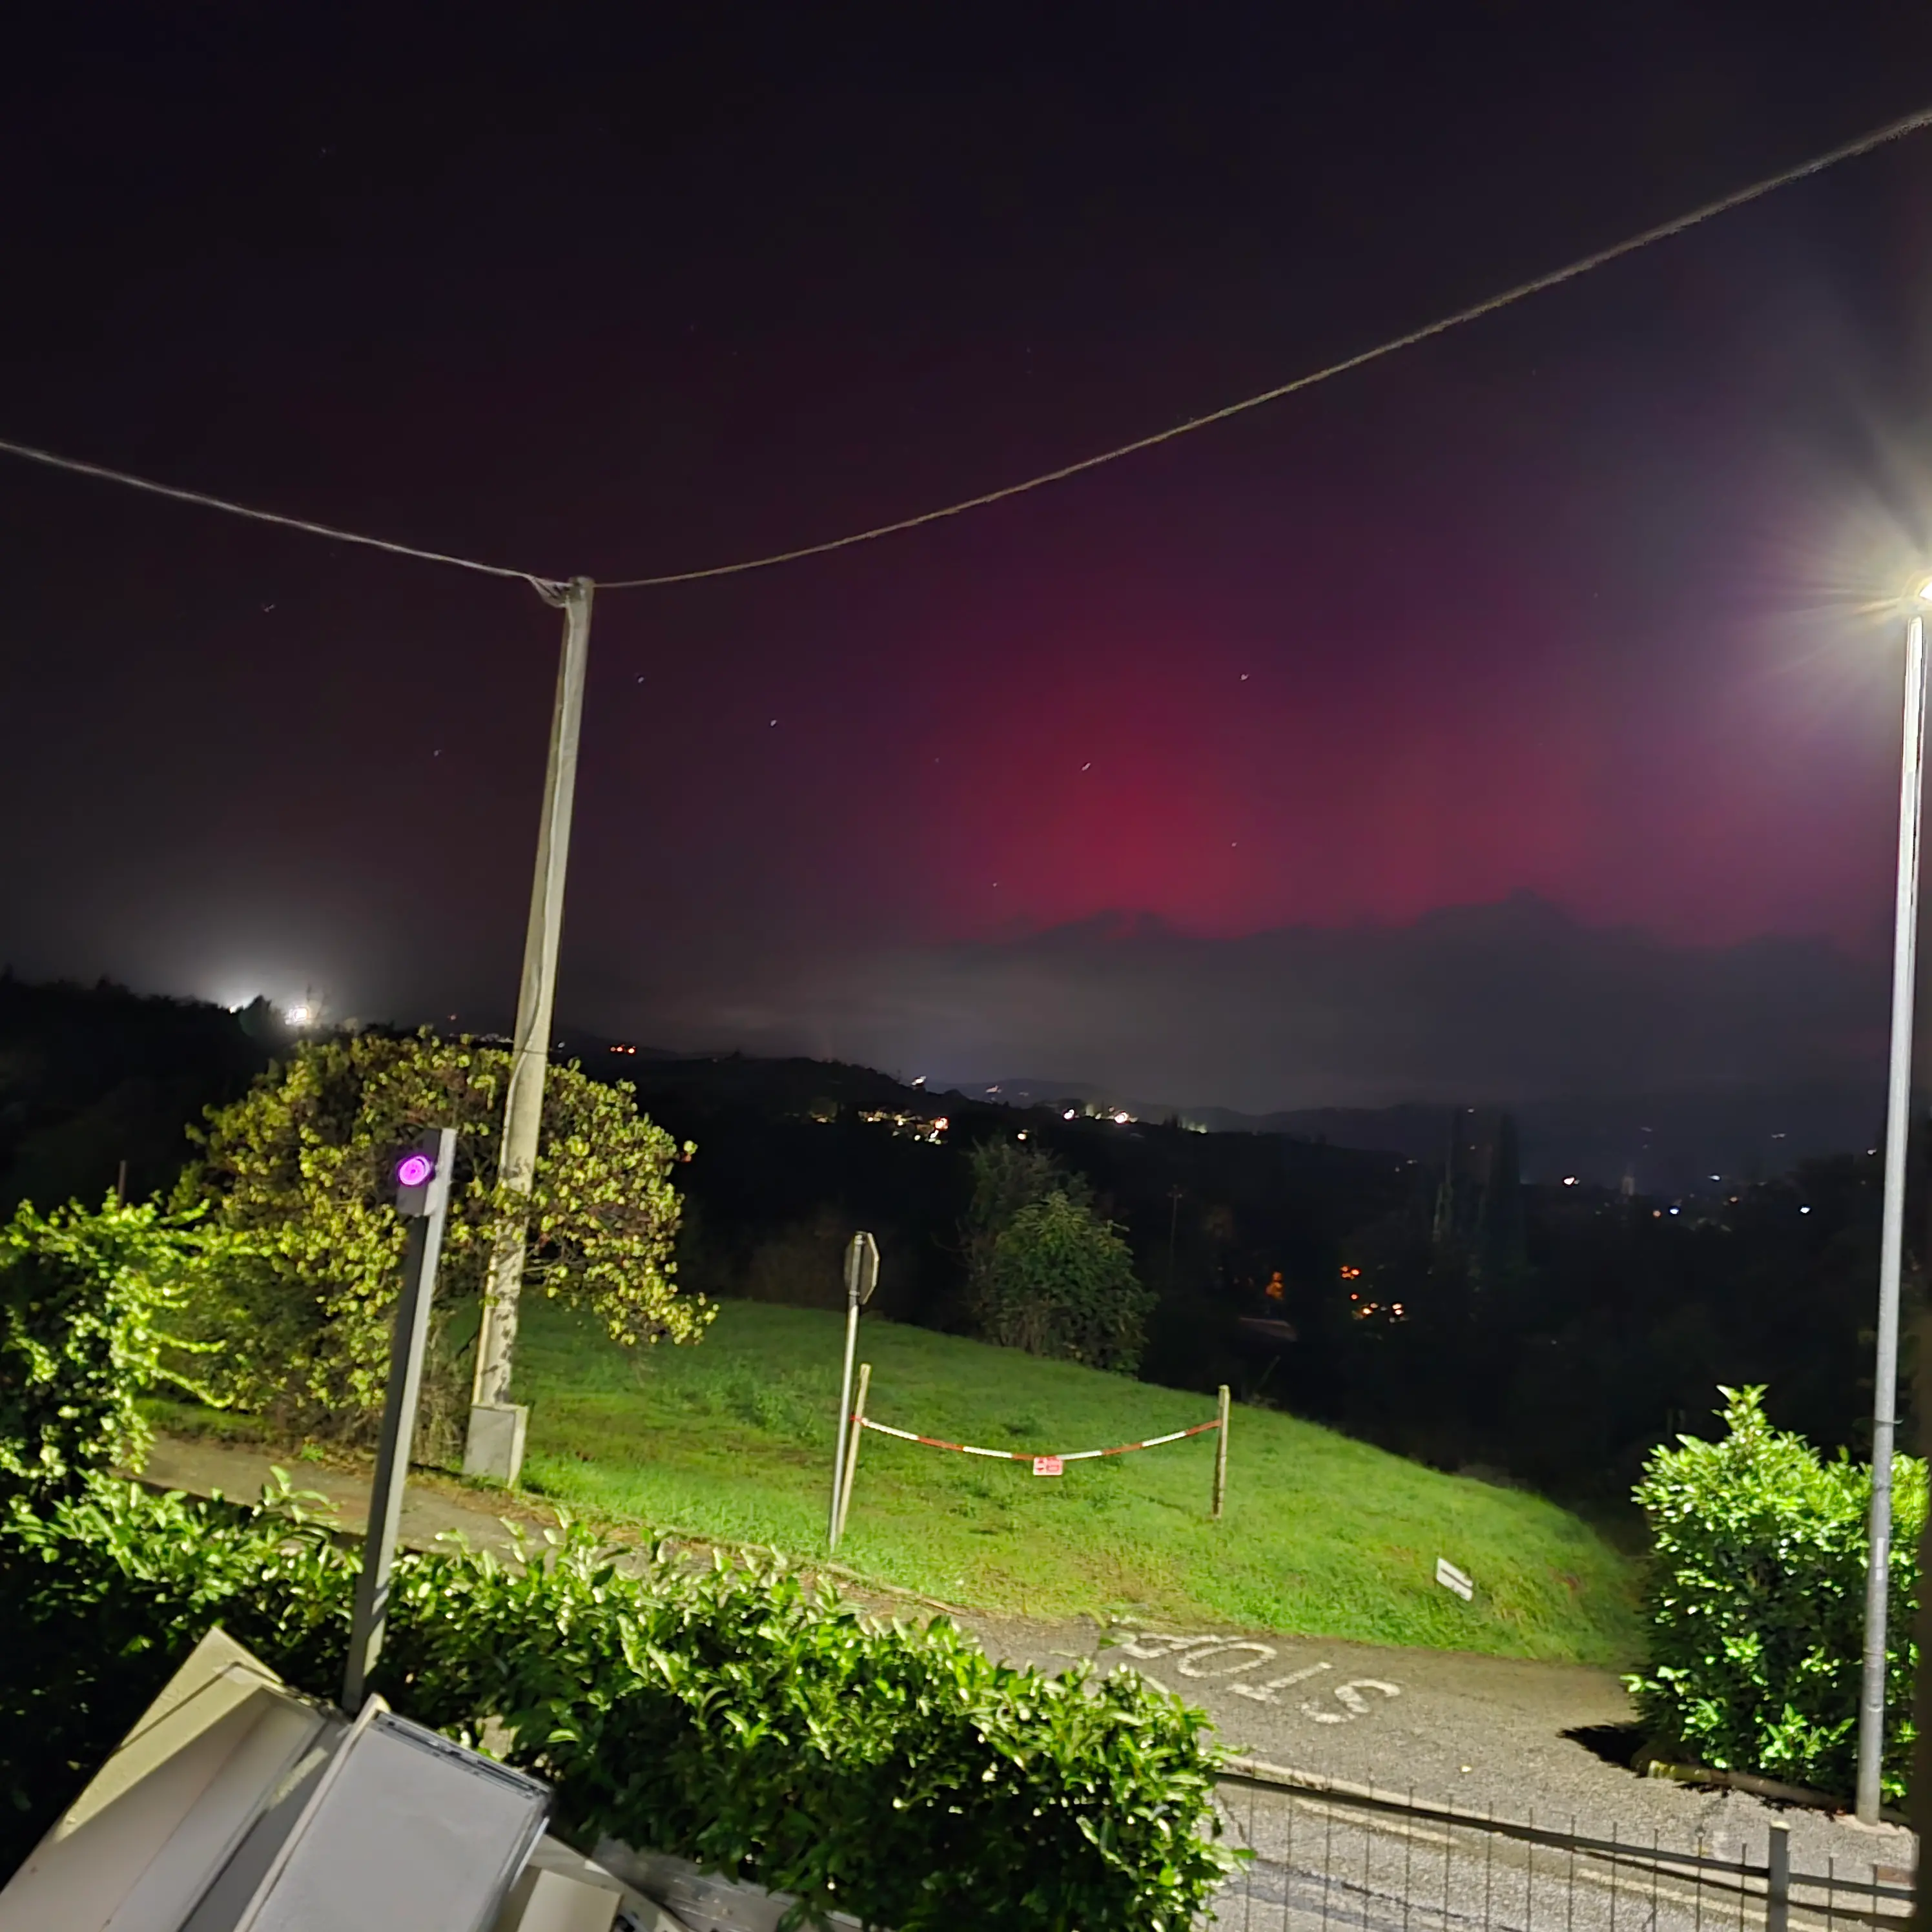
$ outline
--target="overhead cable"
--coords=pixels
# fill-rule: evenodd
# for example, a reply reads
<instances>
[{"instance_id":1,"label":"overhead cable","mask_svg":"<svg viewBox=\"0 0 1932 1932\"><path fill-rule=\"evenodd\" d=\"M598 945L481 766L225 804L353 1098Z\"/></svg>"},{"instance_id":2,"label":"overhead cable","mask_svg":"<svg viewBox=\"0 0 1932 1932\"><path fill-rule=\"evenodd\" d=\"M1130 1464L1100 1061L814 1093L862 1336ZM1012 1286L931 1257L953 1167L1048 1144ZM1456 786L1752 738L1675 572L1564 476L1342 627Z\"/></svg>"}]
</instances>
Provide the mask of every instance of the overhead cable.
<instances>
[{"instance_id":1,"label":"overhead cable","mask_svg":"<svg viewBox=\"0 0 1932 1932\"><path fill-rule=\"evenodd\" d=\"M565 587L562 580L350 531L248 506L206 494L163 483L23 444L0 439L0 451L32 462L248 519L417 560L446 565L489 575L526 582L546 596L560 595Z\"/></svg>"},{"instance_id":2,"label":"overhead cable","mask_svg":"<svg viewBox=\"0 0 1932 1932\"><path fill-rule=\"evenodd\" d=\"M599 584L599 591L663 586L741 574L832 552L950 518L1061 482L1257 409L1444 334L1688 230L1787 186L1932 125L1930 107L1881 127L1823 154L1439 319L1250 397L1041 474L938 508L846 536L728 564Z\"/></svg>"},{"instance_id":3,"label":"overhead cable","mask_svg":"<svg viewBox=\"0 0 1932 1932\"><path fill-rule=\"evenodd\" d=\"M598 583L600 591L660 587L740 574L836 551L948 519L1061 482L1262 407L1442 335L1701 225L1706 221L1932 125L1932 106L1881 126L1826 152L1438 319L1247 398L1040 474L939 507L844 536L722 565ZM566 580L343 530L147 478L0 438L0 451L38 464L248 519L412 559L527 583L553 602L562 596Z\"/></svg>"}]
</instances>

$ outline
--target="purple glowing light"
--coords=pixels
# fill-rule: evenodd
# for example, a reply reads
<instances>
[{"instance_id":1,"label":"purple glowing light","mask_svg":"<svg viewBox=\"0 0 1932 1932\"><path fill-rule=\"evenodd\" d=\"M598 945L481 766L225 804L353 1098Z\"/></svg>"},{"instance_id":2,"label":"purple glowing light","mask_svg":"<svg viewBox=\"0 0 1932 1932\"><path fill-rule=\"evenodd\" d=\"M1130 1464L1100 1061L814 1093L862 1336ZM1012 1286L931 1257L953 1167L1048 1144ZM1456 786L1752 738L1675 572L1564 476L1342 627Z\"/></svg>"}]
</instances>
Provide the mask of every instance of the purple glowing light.
<instances>
[{"instance_id":1,"label":"purple glowing light","mask_svg":"<svg viewBox=\"0 0 1932 1932\"><path fill-rule=\"evenodd\" d=\"M434 1172L434 1162L428 1155L418 1152L405 1155L396 1167L396 1178L400 1185L406 1188L419 1188L430 1180Z\"/></svg>"}]
</instances>

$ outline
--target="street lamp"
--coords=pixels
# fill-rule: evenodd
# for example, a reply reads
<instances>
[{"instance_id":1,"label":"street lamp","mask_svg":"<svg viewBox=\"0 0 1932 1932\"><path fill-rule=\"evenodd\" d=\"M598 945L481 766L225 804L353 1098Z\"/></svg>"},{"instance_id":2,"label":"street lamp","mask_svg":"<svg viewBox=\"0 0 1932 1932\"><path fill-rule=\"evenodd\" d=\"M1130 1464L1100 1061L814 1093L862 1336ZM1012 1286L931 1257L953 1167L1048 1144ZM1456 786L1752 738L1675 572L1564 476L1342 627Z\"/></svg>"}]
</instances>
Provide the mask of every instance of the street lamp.
<instances>
[{"instance_id":1,"label":"street lamp","mask_svg":"<svg viewBox=\"0 0 1932 1932\"><path fill-rule=\"evenodd\" d=\"M1878 1822L1885 1735L1888 1591L1900 1294L1911 1088L1922 772L1925 736L1927 670L1923 605L1932 601L1932 578L1919 584L1907 618L1888 1076L1879 1298L1875 1359L1868 1569L1858 1738L1856 1814L1862 1822Z\"/></svg>"}]
</instances>

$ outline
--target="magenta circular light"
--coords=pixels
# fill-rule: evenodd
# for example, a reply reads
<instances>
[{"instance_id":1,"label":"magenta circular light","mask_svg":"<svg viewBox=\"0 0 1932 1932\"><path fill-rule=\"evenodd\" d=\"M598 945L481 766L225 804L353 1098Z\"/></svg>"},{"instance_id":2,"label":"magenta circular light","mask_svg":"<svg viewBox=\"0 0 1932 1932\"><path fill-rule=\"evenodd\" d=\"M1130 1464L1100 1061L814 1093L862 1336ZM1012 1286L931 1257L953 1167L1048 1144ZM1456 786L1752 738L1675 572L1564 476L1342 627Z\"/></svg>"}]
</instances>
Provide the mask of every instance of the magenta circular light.
<instances>
[{"instance_id":1,"label":"magenta circular light","mask_svg":"<svg viewBox=\"0 0 1932 1932\"><path fill-rule=\"evenodd\" d=\"M426 1154L417 1152L406 1155L398 1162L396 1169L396 1180L404 1188L421 1187L430 1179L435 1171L434 1160Z\"/></svg>"}]
</instances>

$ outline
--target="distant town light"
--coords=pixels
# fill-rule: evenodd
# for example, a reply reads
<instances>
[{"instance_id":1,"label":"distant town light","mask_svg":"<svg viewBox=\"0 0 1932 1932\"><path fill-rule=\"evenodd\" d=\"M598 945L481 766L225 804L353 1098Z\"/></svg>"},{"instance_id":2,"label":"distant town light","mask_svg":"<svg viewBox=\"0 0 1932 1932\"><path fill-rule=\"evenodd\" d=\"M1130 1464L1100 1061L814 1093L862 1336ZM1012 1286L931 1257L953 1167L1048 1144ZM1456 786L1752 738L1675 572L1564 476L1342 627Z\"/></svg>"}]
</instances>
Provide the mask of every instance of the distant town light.
<instances>
[{"instance_id":1,"label":"distant town light","mask_svg":"<svg viewBox=\"0 0 1932 1932\"><path fill-rule=\"evenodd\" d=\"M1064 1120L1070 1121L1076 1118L1076 1112L1075 1108L1069 1108L1064 1110L1062 1117Z\"/></svg>"},{"instance_id":2,"label":"distant town light","mask_svg":"<svg viewBox=\"0 0 1932 1932\"><path fill-rule=\"evenodd\" d=\"M1573 1186L1578 1184L1578 1178L1574 1175L1564 1178L1563 1184L1568 1186Z\"/></svg>"},{"instance_id":3,"label":"distant town light","mask_svg":"<svg viewBox=\"0 0 1932 1932\"><path fill-rule=\"evenodd\" d=\"M945 1132L950 1124L948 1117L940 1117L934 1119L932 1124L935 1132Z\"/></svg>"},{"instance_id":4,"label":"distant town light","mask_svg":"<svg viewBox=\"0 0 1932 1932\"><path fill-rule=\"evenodd\" d=\"M1132 1115L1124 1111L1117 1111L1113 1113L1112 1118L1114 1124L1123 1125L1130 1124L1132 1118Z\"/></svg>"}]
</instances>

